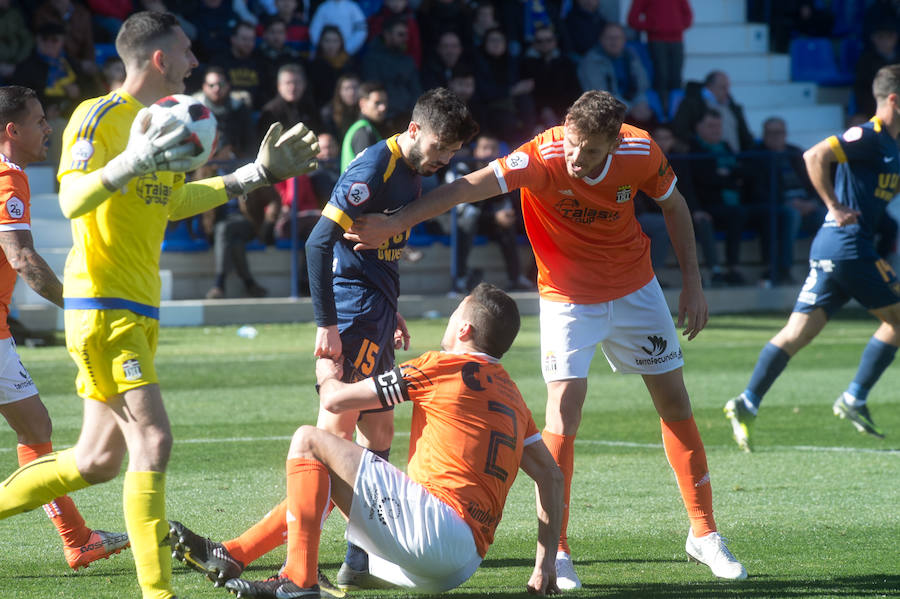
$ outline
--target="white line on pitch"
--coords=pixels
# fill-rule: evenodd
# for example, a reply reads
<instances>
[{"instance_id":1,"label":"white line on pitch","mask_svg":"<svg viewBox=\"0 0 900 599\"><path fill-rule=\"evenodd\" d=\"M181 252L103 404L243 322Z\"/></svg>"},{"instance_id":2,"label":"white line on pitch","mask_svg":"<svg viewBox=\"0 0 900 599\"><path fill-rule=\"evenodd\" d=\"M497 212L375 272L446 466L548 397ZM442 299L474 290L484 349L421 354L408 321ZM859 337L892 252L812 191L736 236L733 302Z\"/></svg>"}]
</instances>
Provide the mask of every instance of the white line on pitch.
<instances>
[{"instance_id":1,"label":"white line on pitch","mask_svg":"<svg viewBox=\"0 0 900 599\"><path fill-rule=\"evenodd\" d=\"M900 450L892 449L882 450L867 448L816 446L800 445L796 446L778 445L763 447L763 453L773 451L829 452L834 453L864 453L882 455L900 455ZM247 443L258 442L288 441L292 438L289 434L280 436L248 437L214 438L175 439L175 444ZM662 444L629 442L625 441L578 439L574 443L582 445L596 445L612 447L623 447L645 449L662 449ZM732 446L712 446L706 445L707 449L728 449ZM395 432L396 437L409 437L409 432ZM0 447L0 452L12 451L14 447Z\"/></svg>"}]
</instances>

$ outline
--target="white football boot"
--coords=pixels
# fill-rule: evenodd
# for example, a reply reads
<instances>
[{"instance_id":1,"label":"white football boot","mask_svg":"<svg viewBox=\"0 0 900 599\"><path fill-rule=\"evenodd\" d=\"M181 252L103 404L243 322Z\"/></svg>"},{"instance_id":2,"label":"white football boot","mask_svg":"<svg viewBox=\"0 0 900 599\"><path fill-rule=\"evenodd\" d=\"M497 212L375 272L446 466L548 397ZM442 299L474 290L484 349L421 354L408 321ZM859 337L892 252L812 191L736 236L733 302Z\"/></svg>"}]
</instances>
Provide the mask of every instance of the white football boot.
<instances>
[{"instance_id":1,"label":"white football boot","mask_svg":"<svg viewBox=\"0 0 900 599\"><path fill-rule=\"evenodd\" d=\"M697 562L707 565L715 576L724 579L738 580L747 578L748 574L745 568L733 555L726 546L725 541L717 531L699 538L695 537L691 529L686 541L685 548L689 558Z\"/></svg>"},{"instance_id":2,"label":"white football boot","mask_svg":"<svg viewBox=\"0 0 900 599\"><path fill-rule=\"evenodd\" d=\"M582 584L578 576L575 571L573 563L569 554L558 550L556 558L557 584L560 590L569 590L581 588Z\"/></svg>"}]
</instances>

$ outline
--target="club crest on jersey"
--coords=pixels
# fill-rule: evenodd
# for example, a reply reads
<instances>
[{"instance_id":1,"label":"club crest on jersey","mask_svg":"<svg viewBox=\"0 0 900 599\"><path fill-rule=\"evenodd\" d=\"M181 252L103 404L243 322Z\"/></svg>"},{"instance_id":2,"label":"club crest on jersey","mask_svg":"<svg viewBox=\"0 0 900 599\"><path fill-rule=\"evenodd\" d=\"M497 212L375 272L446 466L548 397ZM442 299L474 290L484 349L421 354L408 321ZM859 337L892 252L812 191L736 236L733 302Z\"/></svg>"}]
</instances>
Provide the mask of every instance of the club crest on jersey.
<instances>
[{"instance_id":1,"label":"club crest on jersey","mask_svg":"<svg viewBox=\"0 0 900 599\"><path fill-rule=\"evenodd\" d=\"M514 152L507 157L505 161L508 169L514 170L518 170L526 168L529 162L529 155L523 152Z\"/></svg>"},{"instance_id":2,"label":"club crest on jersey","mask_svg":"<svg viewBox=\"0 0 900 599\"><path fill-rule=\"evenodd\" d=\"M142 376L142 371L138 359L128 359L123 362L122 366L125 379L131 381L140 379Z\"/></svg>"},{"instance_id":3,"label":"club crest on jersey","mask_svg":"<svg viewBox=\"0 0 900 599\"><path fill-rule=\"evenodd\" d=\"M363 182L352 183L347 194L347 198L350 203L355 206L359 206L370 198L370 191L368 185Z\"/></svg>"},{"instance_id":4,"label":"club crest on jersey","mask_svg":"<svg viewBox=\"0 0 900 599\"><path fill-rule=\"evenodd\" d=\"M18 220L24 216L25 208L24 202L17 197L13 196L8 199L5 204L6 211L9 217L9 218Z\"/></svg>"},{"instance_id":5,"label":"club crest on jersey","mask_svg":"<svg viewBox=\"0 0 900 599\"><path fill-rule=\"evenodd\" d=\"M624 185L618 187L616 195L616 203L625 203L631 199L631 185Z\"/></svg>"},{"instance_id":6,"label":"club crest on jersey","mask_svg":"<svg viewBox=\"0 0 900 599\"><path fill-rule=\"evenodd\" d=\"M87 161L93 156L94 150L92 142L87 139L80 139L73 144L71 151L72 158L77 161Z\"/></svg>"}]
</instances>

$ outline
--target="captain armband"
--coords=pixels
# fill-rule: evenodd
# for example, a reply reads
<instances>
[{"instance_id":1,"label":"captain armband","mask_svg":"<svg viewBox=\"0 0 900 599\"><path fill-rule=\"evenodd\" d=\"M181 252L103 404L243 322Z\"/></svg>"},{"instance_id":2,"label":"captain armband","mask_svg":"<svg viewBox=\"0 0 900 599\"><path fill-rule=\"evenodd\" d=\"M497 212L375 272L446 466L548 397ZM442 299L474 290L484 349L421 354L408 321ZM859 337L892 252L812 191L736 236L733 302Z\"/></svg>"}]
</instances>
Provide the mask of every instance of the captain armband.
<instances>
[{"instance_id":1,"label":"captain armband","mask_svg":"<svg viewBox=\"0 0 900 599\"><path fill-rule=\"evenodd\" d=\"M375 388L379 399L383 407L387 408L408 400L410 399L406 382L403 378L399 366L395 368L374 377Z\"/></svg>"}]
</instances>

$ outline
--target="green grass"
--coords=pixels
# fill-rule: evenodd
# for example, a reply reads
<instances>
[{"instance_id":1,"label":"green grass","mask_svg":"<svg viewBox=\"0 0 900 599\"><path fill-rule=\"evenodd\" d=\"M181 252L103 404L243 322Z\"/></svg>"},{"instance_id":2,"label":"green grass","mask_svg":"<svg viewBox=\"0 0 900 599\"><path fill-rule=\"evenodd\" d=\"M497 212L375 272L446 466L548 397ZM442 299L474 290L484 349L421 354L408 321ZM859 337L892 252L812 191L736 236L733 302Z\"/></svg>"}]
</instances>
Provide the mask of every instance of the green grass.
<instances>
[{"instance_id":1,"label":"green grass","mask_svg":"<svg viewBox=\"0 0 900 599\"><path fill-rule=\"evenodd\" d=\"M900 376L895 363L869 397L873 418L889 434L885 441L862 435L831 414L831 403L854 375L860 352L876 326L874 320L851 316L831 323L822 336L794 359L767 397L755 428L757 452L747 455L736 449L721 410L725 401L743 390L761 347L784 322L783 315L715 318L698 339L685 344L687 384L710 461L718 526L750 573L749 580L733 583L716 581L707 568L686 562L683 546L689 524L661 446L658 421L640 377L612 375L599 351L595 360L576 450L576 471L569 533L577 568L586 587L569 597L900 597ZM284 495L283 464L290 435L299 424L314 422L318 403L313 390L312 325L259 326L260 336L252 340L236 337L236 327L163 329L157 365L176 440L168 476L168 515L217 540L231 538L253 523ZM58 538L40 509L0 522L0 599L139 597L130 551L74 575L65 566ZM461 597L519 597L532 569L536 527L532 485L523 474L512 490L495 543L480 570L454 594ZM62 347L22 349L22 357L38 385L53 419L57 447L70 446L78 437L82 402L73 394L74 367ZM527 318L515 346L504 362L542 425L545 392L539 369L537 319ZM109 483L77 492L74 497L90 526L122 531L121 478ZM343 555L342 525L335 516L325 525L320 562L333 577ZM182 598L227 597L197 574L175 564L174 583ZM437 346L445 321L411 321L414 351L400 353L401 360ZM399 406L392 462L405 464L410 407ZM14 435L4 426L0 432L0 473L15 469ZM250 577L266 578L283 563L283 548L258 560L248 571ZM392 597L403 593L384 592L354 595Z\"/></svg>"}]
</instances>

